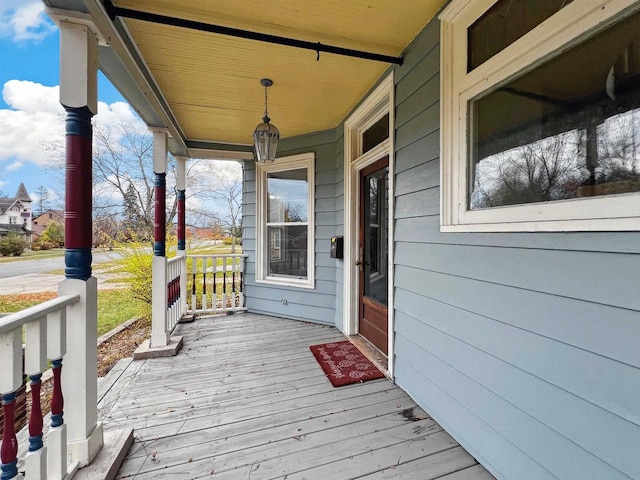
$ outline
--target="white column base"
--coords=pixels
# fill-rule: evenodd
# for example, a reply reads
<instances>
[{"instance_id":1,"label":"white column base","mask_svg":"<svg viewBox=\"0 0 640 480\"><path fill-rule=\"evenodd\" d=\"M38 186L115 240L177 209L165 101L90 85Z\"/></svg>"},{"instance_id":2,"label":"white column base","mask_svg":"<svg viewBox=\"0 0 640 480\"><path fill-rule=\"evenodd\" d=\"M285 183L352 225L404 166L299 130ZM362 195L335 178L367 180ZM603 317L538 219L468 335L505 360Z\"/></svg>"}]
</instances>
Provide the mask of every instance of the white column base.
<instances>
[{"instance_id":1,"label":"white column base","mask_svg":"<svg viewBox=\"0 0 640 480\"><path fill-rule=\"evenodd\" d=\"M78 462L80 468L90 464L102 447L103 445L103 426L100 421L86 439L67 443L68 463Z\"/></svg>"}]
</instances>

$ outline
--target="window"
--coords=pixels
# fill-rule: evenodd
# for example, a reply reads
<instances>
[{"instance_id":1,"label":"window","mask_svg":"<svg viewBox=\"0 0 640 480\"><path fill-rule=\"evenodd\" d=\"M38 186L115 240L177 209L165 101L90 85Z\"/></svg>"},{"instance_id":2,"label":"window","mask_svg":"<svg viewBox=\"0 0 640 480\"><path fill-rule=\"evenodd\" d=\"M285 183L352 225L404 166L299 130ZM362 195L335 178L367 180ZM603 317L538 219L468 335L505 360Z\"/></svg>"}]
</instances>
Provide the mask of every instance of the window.
<instances>
[{"instance_id":1,"label":"window","mask_svg":"<svg viewBox=\"0 0 640 480\"><path fill-rule=\"evenodd\" d=\"M486 1L454 2L442 13L442 128L441 133L442 171L442 209L441 222L443 231L489 231L636 230L640 228L640 46L640 15L638 3L631 0L616 2L615 8L609 1L577 0L568 1L500 0L488 6Z\"/></svg>"},{"instance_id":2,"label":"window","mask_svg":"<svg viewBox=\"0 0 640 480\"><path fill-rule=\"evenodd\" d=\"M314 208L314 153L279 158L273 164L257 164L257 255L256 278L258 282L314 288L314 230L313 226Z\"/></svg>"}]
</instances>

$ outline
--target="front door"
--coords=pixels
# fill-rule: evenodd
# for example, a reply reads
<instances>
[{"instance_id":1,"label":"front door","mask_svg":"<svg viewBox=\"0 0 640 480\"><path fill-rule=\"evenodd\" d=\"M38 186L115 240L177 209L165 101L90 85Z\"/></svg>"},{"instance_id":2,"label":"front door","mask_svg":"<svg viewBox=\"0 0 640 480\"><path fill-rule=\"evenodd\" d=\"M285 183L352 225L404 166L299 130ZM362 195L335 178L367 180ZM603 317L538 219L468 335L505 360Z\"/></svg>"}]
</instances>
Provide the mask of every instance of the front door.
<instances>
[{"instance_id":1,"label":"front door","mask_svg":"<svg viewBox=\"0 0 640 480\"><path fill-rule=\"evenodd\" d=\"M386 355L388 351L388 254L389 200L389 163L386 157L360 170L359 247L359 257L357 263L359 267L359 333Z\"/></svg>"}]
</instances>

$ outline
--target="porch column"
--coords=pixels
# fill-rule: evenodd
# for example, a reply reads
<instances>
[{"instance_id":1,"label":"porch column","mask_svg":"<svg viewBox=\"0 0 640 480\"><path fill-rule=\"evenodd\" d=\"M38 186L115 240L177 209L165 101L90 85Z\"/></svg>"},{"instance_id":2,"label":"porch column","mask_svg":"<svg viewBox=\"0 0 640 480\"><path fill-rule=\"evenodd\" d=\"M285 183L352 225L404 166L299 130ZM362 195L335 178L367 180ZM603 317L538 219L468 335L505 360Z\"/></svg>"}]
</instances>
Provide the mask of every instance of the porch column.
<instances>
[{"instance_id":1,"label":"porch column","mask_svg":"<svg viewBox=\"0 0 640 480\"><path fill-rule=\"evenodd\" d=\"M166 328L167 296L166 253L166 180L167 158L167 145L168 135L165 130L153 130L153 165L155 178L154 183L154 239L152 269L152 332L150 342L150 348L167 346L169 339L169 333Z\"/></svg>"},{"instance_id":2,"label":"porch column","mask_svg":"<svg viewBox=\"0 0 640 480\"><path fill-rule=\"evenodd\" d=\"M187 296L186 247L186 167L187 157L176 157L177 163L177 182L176 180L178 224L177 233L178 237L177 242L177 255L183 257L181 271L180 281L181 303L180 307L181 315L186 314L187 308L186 300Z\"/></svg>"},{"instance_id":3,"label":"porch column","mask_svg":"<svg viewBox=\"0 0 640 480\"><path fill-rule=\"evenodd\" d=\"M59 284L59 295L78 294L81 300L67 309L67 353L60 365L64 398L64 410L56 421L56 434L62 437L61 445L64 449L66 435L69 460L83 466L90 463L103 444L102 425L97 423L97 282L91 274L92 220L92 116L97 113L97 89L98 41L88 26L61 20L60 25L61 59L60 100L66 111L65 251L65 280Z\"/></svg>"}]
</instances>

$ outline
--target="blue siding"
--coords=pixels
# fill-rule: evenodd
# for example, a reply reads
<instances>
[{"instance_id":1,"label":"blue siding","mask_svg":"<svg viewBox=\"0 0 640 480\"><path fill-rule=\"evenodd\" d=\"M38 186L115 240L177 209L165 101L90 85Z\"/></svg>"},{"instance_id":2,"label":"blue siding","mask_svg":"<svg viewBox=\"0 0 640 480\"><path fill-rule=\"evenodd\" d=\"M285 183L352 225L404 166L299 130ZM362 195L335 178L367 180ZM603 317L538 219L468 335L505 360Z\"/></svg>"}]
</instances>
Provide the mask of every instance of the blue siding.
<instances>
[{"instance_id":1,"label":"blue siding","mask_svg":"<svg viewBox=\"0 0 640 480\"><path fill-rule=\"evenodd\" d=\"M396 70L396 143L395 278L396 382L405 389L495 476L508 479L614 479L640 478L640 352L638 345L640 338L640 235L636 233L441 233L439 229L439 24L433 20L406 51L406 63Z\"/></svg>"},{"instance_id":2,"label":"blue siding","mask_svg":"<svg viewBox=\"0 0 640 480\"><path fill-rule=\"evenodd\" d=\"M332 325L336 324L336 289L343 287L336 282L339 276L337 261L329 257L330 239L337 232L336 209L336 137L335 130L323 132L282 140L279 147L278 157L310 152L315 152L315 184L314 188L315 208L315 289L286 287L255 282L256 188L255 163L246 161L243 166L243 239L244 253L248 254L246 268L245 295L247 307L253 312L299 319Z\"/></svg>"},{"instance_id":3,"label":"blue siding","mask_svg":"<svg viewBox=\"0 0 640 480\"><path fill-rule=\"evenodd\" d=\"M516 233L440 233L439 26L436 19L406 49L404 66L396 68L395 195L395 380L498 479L619 479L640 478L640 295L640 232ZM255 168L247 161L244 172L244 247L249 256L247 267L247 306L254 311L332 324L342 328L344 262L329 258L329 237L344 233L344 180L343 124L334 130L282 141L281 155L316 151L316 290L297 289L255 284Z\"/></svg>"}]
</instances>

